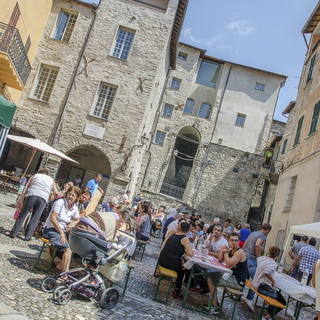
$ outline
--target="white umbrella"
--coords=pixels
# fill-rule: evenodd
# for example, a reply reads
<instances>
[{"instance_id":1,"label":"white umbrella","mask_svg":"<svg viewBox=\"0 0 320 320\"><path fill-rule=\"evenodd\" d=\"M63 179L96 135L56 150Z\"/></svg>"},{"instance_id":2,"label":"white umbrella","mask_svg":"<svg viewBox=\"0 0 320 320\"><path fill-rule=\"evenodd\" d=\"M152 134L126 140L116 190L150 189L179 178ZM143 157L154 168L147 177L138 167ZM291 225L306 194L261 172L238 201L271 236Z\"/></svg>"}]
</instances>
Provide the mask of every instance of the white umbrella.
<instances>
[{"instance_id":1,"label":"white umbrella","mask_svg":"<svg viewBox=\"0 0 320 320\"><path fill-rule=\"evenodd\" d=\"M63 159L67 160L71 162L78 163L78 162L69 157L63 153L59 151L47 144L43 142L38 139L31 138L20 136L10 135L10 134L6 137L11 140L19 143L28 147L32 149L32 154L29 160L27 167L24 172L25 175L33 159L36 152L38 151L50 154L55 155Z\"/></svg>"}]
</instances>

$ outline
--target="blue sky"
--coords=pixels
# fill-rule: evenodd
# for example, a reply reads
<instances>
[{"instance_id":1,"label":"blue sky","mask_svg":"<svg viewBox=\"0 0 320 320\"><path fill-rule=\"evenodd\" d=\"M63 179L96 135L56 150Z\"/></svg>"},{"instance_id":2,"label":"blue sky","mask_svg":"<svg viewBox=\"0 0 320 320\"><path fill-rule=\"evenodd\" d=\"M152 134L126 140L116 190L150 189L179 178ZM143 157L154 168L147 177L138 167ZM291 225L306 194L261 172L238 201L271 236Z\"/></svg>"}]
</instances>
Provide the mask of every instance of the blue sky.
<instances>
[{"instance_id":1,"label":"blue sky","mask_svg":"<svg viewBox=\"0 0 320 320\"><path fill-rule=\"evenodd\" d=\"M180 38L181 41L207 50L207 55L277 73L283 74L288 76L285 87L281 89L274 118L282 121L286 121L281 112L291 100L295 100L305 54L307 49L301 31L303 27L319 0L270 0L266 1L248 0L189 0L189 4Z\"/></svg>"}]
</instances>

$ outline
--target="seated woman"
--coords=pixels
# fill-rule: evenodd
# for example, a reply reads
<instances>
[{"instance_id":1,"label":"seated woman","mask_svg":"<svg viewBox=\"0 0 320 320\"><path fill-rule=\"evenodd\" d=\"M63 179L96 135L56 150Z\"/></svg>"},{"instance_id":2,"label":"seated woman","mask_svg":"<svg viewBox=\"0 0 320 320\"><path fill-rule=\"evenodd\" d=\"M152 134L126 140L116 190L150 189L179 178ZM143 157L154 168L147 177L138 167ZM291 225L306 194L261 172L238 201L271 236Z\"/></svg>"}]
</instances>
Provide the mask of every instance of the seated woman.
<instances>
[{"instance_id":1,"label":"seated woman","mask_svg":"<svg viewBox=\"0 0 320 320\"><path fill-rule=\"evenodd\" d=\"M183 278L185 272L182 267L182 256L185 254L192 257L193 253L189 239L185 236L188 232L190 227L189 223L185 222L181 222L179 225L179 230L175 233L166 238L162 249L159 256L158 265L168 269L176 271L178 275L176 282L176 286L171 296L175 298L181 298L182 296L180 292L181 287Z\"/></svg>"},{"instance_id":2,"label":"seated woman","mask_svg":"<svg viewBox=\"0 0 320 320\"><path fill-rule=\"evenodd\" d=\"M242 291L244 287L248 272L246 255L244 251L239 246L239 237L238 233L234 232L228 235L228 248L225 244L220 249L218 258L220 262L225 262L226 266L232 270L233 274L226 280L224 280L219 272L211 272L208 277L208 284L211 295L215 293L213 297L213 305L209 310L208 306L203 308L211 314L219 314L219 308L217 298L217 291L213 289L215 289L215 284L220 287L226 287Z\"/></svg>"},{"instance_id":3,"label":"seated woman","mask_svg":"<svg viewBox=\"0 0 320 320\"><path fill-rule=\"evenodd\" d=\"M54 246L59 248L59 249L63 250L62 260L56 267L59 271L64 272L69 270L69 268L71 257L71 251L69 247L68 240L68 234L71 228L77 224L79 220L79 212L78 207L74 204L81 197L81 189L73 186L68 189L66 193L64 198L59 199L53 203L52 209L44 225L44 229L43 233L45 238L49 239Z\"/></svg>"},{"instance_id":4,"label":"seated woman","mask_svg":"<svg viewBox=\"0 0 320 320\"><path fill-rule=\"evenodd\" d=\"M277 260L280 254L280 250L277 246L273 246L269 248L268 256L262 256L257 258L257 267L255 275L252 281L252 285L257 291L260 284L265 283L274 288L276 288L276 284L273 276L277 268L277 264L275 260ZM264 319L271 319L273 313L275 314L281 311L283 309L279 308L269 307L267 309L268 314L264 315ZM276 300L280 302L281 304L286 305L286 301L279 291L277 291L277 295Z\"/></svg>"},{"instance_id":5,"label":"seated woman","mask_svg":"<svg viewBox=\"0 0 320 320\"><path fill-rule=\"evenodd\" d=\"M151 204L147 202L141 202L138 206L138 210L139 214L138 218L136 222L136 226L140 229L138 241L139 240L145 241L149 240L150 234L151 225L151 221L149 213Z\"/></svg>"}]
</instances>

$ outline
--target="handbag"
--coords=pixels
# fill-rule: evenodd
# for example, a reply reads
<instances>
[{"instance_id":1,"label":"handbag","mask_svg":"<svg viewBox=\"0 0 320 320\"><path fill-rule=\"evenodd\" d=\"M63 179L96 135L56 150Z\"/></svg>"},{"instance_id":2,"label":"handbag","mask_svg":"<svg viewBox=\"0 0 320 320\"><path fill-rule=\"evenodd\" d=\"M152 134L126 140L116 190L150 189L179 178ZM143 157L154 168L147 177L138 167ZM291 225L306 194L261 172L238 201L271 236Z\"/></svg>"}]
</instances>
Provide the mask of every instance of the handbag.
<instances>
[{"instance_id":1,"label":"handbag","mask_svg":"<svg viewBox=\"0 0 320 320\"><path fill-rule=\"evenodd\" d=\"M262 284L261 282L257 290L260 294L276 299L277 297L277 291L271 287L271 286L266 283L263 282Z\"/></svg>"},{"instance_id":2,"label":"handbag","mask_svg":"<svg viewBox=\"0 0 320 320\"><path fill-rule=\"evenodd\" d=\"M112 282L115 283L121 283L124 279L127 273L128 269L128 264L126 259L122 259L121 261L116 264L114 264L108 263L102 266L101 267L99 271L102 275Z\"/></svg>"}]
</instances>

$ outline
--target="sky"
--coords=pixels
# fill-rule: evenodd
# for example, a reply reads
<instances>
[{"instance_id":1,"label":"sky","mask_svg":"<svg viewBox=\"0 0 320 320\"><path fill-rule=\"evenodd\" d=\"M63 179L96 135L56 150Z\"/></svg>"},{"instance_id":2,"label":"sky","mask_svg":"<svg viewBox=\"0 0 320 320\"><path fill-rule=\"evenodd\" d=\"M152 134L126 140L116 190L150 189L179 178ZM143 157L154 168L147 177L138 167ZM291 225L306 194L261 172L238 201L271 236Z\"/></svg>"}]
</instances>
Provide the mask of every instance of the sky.
<instances>
[{"instance_id":1,"label":"sky","mask_svg":"<svg viewBox=\"0 0 320 320\"><path fill-rule=\"evenodd\" d=\"M289 102L296 99L300 76L307 48L301 32L303 27L319 0L270 0L266 1L248 0L190 0L180 38L181 41L206 50L208 55L225 60L281 74L288 76L285 86L281 89L275 113L274 118L285 122L286 118L281 114Z\"/></svg>"}]
</instances>

